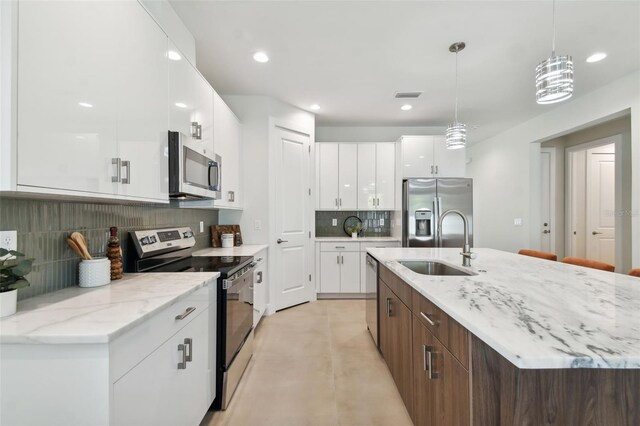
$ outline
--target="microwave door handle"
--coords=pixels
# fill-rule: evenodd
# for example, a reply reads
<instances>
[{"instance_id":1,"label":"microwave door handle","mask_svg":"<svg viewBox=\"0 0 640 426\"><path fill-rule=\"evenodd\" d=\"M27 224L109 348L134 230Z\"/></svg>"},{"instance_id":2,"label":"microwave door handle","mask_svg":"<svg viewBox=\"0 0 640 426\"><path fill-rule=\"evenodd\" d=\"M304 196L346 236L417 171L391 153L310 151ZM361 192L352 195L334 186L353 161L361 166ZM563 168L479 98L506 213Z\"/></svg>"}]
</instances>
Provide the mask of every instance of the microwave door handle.
<instances>
[{"instance_id":1,"label":"microwave door handle","mask_svg":"<svg viewBox=\"0 0 640 426\"><path fill-rule=\"evenodd\" d=\"M218 163L214 161L210 161L209 163L208 182L209 187L213 189L214 191L218 191L220 186L220 168ZM212 167L216 169L216 176L215 181L212 185L211 178L211 171Z\"/></svg>"}]
</instances>

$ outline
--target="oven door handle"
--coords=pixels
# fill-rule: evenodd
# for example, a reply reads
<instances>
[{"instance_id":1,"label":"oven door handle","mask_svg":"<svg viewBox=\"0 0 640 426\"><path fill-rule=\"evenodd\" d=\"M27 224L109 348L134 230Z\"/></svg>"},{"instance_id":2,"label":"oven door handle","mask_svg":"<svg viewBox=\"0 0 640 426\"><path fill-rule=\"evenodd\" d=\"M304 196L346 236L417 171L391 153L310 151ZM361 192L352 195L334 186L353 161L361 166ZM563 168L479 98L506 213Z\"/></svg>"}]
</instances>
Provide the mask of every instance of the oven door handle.
<instances>
[{"instance_id":1,"label":"oven door handle","mask_svg":"<svg viewBox=\"0 0 640 426\"><path fill-rule=\"evenodd\" d=\"M246 272L232 280L227 279L223 279L222 284L222 288L223 290L227 290L235 285L242 280L240 280L240 279L251 274L252 275L255 269L256 268L250 268L250 269L246 271Z\"/></svg>"}]
</instances>

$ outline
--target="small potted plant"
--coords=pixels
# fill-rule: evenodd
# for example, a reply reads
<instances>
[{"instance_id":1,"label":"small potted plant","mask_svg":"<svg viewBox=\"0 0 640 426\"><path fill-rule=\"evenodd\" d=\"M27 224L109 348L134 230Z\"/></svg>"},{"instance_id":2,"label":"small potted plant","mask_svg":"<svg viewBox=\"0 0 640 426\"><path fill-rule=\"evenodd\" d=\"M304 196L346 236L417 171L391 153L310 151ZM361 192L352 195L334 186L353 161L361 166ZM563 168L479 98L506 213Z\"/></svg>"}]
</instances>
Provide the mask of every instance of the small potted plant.
<instances>
[{"instance_id":1,"label":"small potted plant","mask_svg":"<svg viewBox=\"0 0 640 426\"><path fill-rule=\"evenodd\" d=\"M12 315L16 312L17 298L17 289L27 287L31 284L23 277L31 272L33 259L25 258L25 255L17 251L0 248L0 317L4 317Z\"/></svg>"}]
</instances>

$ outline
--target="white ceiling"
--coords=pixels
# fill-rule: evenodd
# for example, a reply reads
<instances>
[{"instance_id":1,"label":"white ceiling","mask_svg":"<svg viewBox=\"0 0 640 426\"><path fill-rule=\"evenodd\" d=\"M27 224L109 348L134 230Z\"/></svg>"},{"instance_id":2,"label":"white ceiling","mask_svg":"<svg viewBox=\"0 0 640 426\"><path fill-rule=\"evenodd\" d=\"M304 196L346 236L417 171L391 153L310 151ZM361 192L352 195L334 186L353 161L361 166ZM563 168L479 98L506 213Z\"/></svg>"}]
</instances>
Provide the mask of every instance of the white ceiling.
<instances>
[{"instance_id":1,"label":"white ceiling","mask_svg":"<svg viewBox=\"0 0 640 426\"><path fill-rule=\"evenodd\" d=\"M274 1L207 1L171 0L172 5L196 38L198 67L219 93L269 95L307 110L312 103L322 106L315 121L321 126L446 126L454 115L455 55L448 51L449 44L458 41L465 41L468 47L459 54L459 119L469 126L469 142L478 141L552 109L555 105L537 106L534 97L534 67L551 54L551 1ZM573 55L576 98L640 68L640 0L609 1L558 1L556 5L557 53ZM415 108L407 112L399 110L405 101L393 98L395 91L424 91L423 96L410 102ZM609 56L602 62L587 65L585 58L596 51L605 51ZM265 64L256 63L251 56L259 49L267 52L271 60Z\"/></svg>"}]
</instances>

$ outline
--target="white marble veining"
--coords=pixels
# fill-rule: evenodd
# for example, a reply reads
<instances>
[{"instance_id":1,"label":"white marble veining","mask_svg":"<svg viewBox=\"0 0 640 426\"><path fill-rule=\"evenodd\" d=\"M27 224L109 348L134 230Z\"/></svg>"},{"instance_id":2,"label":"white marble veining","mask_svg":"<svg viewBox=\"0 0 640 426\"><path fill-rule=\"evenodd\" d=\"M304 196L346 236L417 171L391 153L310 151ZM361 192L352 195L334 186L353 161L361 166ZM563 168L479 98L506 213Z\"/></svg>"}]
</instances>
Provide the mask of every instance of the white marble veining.
<instances>
[{"instance_id":1,"label":"white marble veining","mask_svg":"<svg viewBox=\"0 0 640 426\"><path fill-rule=\"evenodd\" d=\"M182 273L152 273L127 275L124 279L99 288L85 288L73 287L28 299L18 304L18 312L14 315L0 320L0 343L26 344L43 343L47 344L104 343L111 341L155 313L179 301L190 294L207 285L219 276L219 272L205 273L180 272Z\"/></svg>"},{"instance_id":2,"label":"white marble veining","mask_svg":"<svg viewBox=\"0 0 640 426\"><path fill-rule=\"evenodd\" d=\"M240 246L236 246L229 248L208 248L199 250L193 253L193 256L254 256L263 250L268 248L268 245L256 245L244 244Z\"/></svg>"},{"instance_id":3,"label":"white marble veining","mask_svg":"<svg viewBox=\"0 0 640 426\"><path fill-rule=\"evenodd\" d=\"M536 369L559 368L640 368L640 279L634 277L550 261L489 249L478 248L472 249L477 255L469 269L479 275L472 276L429 276L418 274L399 264L396 260L410 260L431 259L440 260L462 269L461 249L452 248L374 248L367 251L475 335L519 368Z\"/></svg>"},{"instance_id":4,"label":"white marble veining","mask_svg":"<svg viewBox=\"0 0 640 426\"><path fill-rule=\"evenodd\" d=\"M339 242L344 242L348 241L355 242L368 242L385 241L398 242L402 239L393 237L361 237L355 238L344 236L346 237L315 237L316 242L330 242L334 241Z\"/></svg>"}]
</instances>

